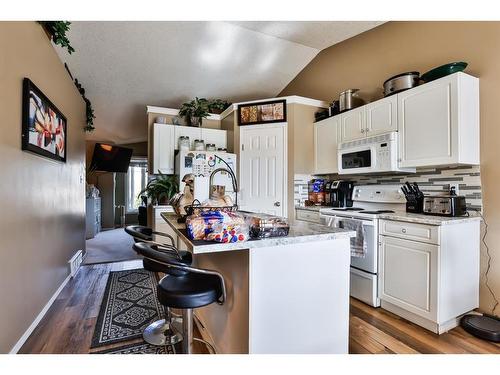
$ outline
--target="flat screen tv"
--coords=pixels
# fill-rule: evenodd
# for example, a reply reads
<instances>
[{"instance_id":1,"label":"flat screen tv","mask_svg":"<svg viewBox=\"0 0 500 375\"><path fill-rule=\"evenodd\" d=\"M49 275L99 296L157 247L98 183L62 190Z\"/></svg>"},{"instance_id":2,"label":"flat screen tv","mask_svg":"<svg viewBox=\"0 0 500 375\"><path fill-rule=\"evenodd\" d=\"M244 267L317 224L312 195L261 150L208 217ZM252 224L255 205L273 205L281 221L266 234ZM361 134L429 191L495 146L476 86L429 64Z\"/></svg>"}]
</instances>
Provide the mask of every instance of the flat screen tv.
<instances>
[{"instance_id":1,"label":"flat screen tv","mask_svg":"<svg viewBox=\"0 0 500 375\"><path fill-rule=\"evenodd\" d=\"M118 146L99 143L96 143L94 149L93 155L90 167L90 171L99 171L110 172L127 173L133 151L132 149Z\"/></svg>"}]
</instances>

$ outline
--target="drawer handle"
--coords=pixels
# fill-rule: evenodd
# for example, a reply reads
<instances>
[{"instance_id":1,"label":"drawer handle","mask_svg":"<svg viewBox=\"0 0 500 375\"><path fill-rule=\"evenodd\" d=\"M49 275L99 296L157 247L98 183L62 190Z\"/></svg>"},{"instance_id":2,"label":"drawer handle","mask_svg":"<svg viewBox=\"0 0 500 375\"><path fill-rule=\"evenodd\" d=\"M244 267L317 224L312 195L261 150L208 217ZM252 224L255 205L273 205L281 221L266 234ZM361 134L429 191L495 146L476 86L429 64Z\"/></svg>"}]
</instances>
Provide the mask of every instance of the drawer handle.
<instances>
[{"instance_id":1,"label":"drawer handle","mask_svg":"<svg viewBox=\"0 0 500 375\"><path fill-rule=\"evenodd\" d=\"M404 228L400 231L402 231L402 233L406 233L406 229Z\"/></svg>"}]
</instances>

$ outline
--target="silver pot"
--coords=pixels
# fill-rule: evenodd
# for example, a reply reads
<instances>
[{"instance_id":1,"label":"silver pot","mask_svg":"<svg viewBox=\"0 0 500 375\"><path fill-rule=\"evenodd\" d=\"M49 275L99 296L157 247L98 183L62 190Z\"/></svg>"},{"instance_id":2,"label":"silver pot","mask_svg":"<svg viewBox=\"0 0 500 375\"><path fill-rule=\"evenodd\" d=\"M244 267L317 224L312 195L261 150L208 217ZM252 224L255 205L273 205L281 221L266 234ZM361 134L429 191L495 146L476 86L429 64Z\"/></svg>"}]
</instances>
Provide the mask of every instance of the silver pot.
<instances>
[{"instance_id":1,"label":"silver pot","mask_svg":"<svg viewBox=\"0 0 500 375\"><path fill-rule=\"evenodd\" d=\"M412 88L417 86L420 80L420 72L405 72L392 77L386 80L383 85L384 87L384 96L386 97L399 92Z\"/></svg>"},{"instance_id":2,"label":"silver pot","mask_svg":"<svg viewBox=\"0 0 500 375\"><path fill-rule=\"evenodd\" d=\"M360 106L364 104L364 100L355 94L360 90L358 89L348 89L340 93L339 98L339 104L340 112L346 111Z\"/></svg>"}]
</instances>

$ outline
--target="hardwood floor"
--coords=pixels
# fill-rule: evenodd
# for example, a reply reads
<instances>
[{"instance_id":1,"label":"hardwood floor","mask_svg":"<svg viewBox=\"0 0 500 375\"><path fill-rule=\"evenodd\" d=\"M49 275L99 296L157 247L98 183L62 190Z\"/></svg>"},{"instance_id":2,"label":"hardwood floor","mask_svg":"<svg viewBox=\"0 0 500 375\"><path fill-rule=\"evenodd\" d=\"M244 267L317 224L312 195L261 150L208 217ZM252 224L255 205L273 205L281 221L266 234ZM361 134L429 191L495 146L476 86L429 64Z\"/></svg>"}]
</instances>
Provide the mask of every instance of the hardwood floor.
<instances>
[{"instance_id":1,"label":"hardwood floor","mask_svg":"<svg viewBox=\"0 0 500 375\"><path fill-rule=\"evenodd\" d=\"M349 352L355 354L371 353L386 354L400 353L405 354L415 353L432 354L446 353L450 354L473 353L493 353L500 354L500 345L478 339L464 331L460 326L441 335L437 335L380 308L376 309L354 299L351 299L350 318L350 329Z\"/></svg>"},{"instance_id":2,"label":"hardwood floor","mask_svg":"<svg viewBox=\"0 0 500 375\"><path fill-rule=\"evenodd\" d=\"M116 263L98 264L83 266L75 278L68 283L33 333L22 347L19 353L89 353L91 340L109 272L142 267L142 261L129 261ZM439 336L381 309L375 309L352 298L351 307L349 353L500 353L500 345L483 341L473 337L460 328L456 328L449 332ZM204 345L195 342L195 352L200 353L208 353ZM99 350L124 345L120 343L100 348ZM142 341L138 339L128 343Z\"/></svg>"}]
</instances>

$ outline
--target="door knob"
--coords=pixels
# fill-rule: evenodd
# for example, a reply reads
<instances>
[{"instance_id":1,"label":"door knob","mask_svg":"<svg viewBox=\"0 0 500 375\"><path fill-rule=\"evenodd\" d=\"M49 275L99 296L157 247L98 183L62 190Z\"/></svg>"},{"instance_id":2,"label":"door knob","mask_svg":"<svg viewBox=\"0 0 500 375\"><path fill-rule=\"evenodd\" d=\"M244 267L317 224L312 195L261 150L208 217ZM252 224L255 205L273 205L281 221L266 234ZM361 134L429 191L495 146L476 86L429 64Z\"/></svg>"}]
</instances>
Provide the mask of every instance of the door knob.
<instances>
[{"instance_id":1,"label":"door knob","mask_svg":"<svg viewBox=\"0 0 500 375\"><path fill-rule=\"evenodd\" d=\"M278 200L278 202L276 202L275 201L274 206L279 207L281 206L281 204Z\"/></svg>"}]
</instances>

